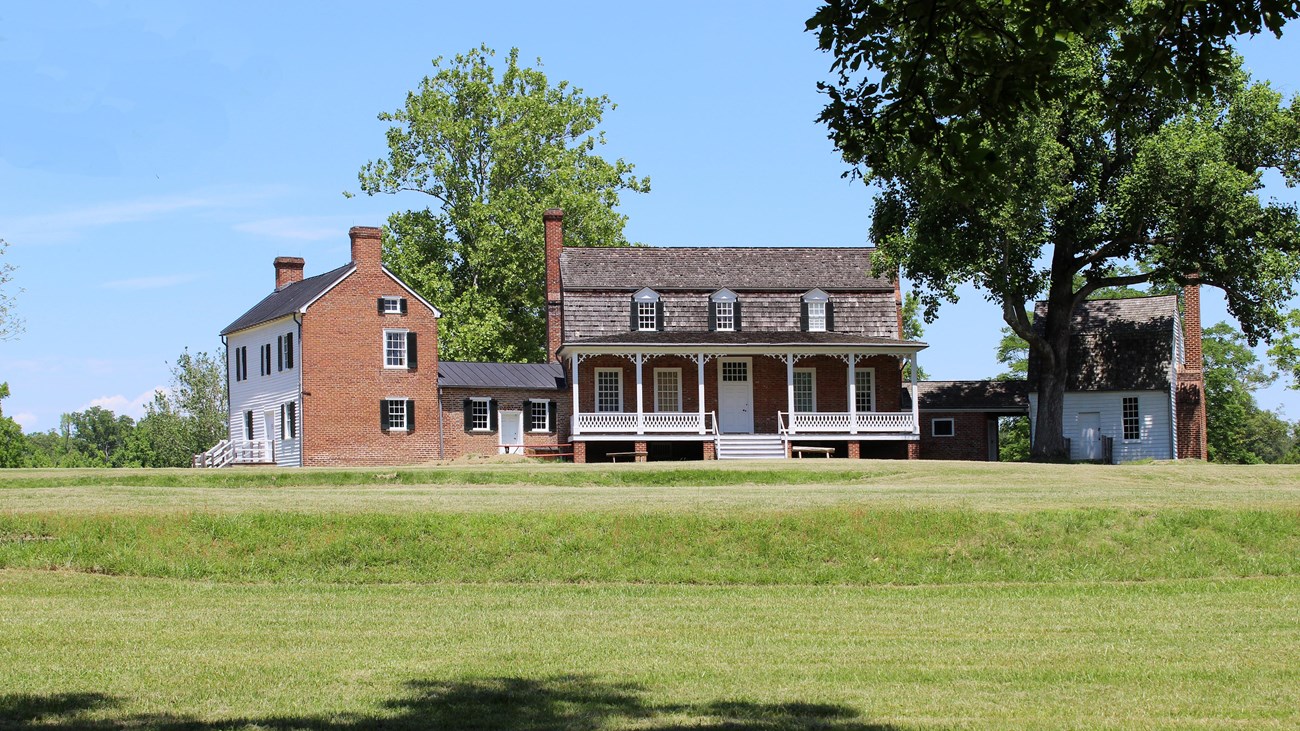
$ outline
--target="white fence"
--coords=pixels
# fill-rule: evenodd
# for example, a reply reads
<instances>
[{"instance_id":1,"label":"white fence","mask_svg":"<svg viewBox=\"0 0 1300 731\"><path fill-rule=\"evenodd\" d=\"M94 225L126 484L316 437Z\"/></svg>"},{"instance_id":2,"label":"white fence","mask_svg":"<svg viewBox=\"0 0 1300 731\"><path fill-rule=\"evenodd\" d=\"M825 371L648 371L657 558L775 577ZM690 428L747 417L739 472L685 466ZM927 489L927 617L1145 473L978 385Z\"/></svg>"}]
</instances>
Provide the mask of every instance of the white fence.
<instances>
[{"instance_id":1,"label":"white fence","mask_svg":"<svg viewBox=\"0 0 1300 731\"><path fill-rule=\"evenodd\" d=\"M266 440L245 440L237 441L221 440L218 444L201 454L194 456L192 466L198 468L216 468L234 464L265 464L273 462L273 454L271 442Z\"/></svg>"},{"instance_id":2,"label":"white fence","mask_svg":"<svg viewBox=\"0 0 1300 731\"><path fill-rule=\"evenodd\" d=\"M708 412L702 414L695 412L656 412L643 414L612 412L600 412L596 413L578 413L575 421L578 433L713 433L714 414Z\"/></svg>"},{"instance_id":3,"label":"white fence","mask_svg":"<svg viewBox=\"0 0 1300 731\"><path fill-rule=\"evenodd\" d=\"M855 415L845 412L779 412L780 433L815 433L828 434L851 433L912 433L914 428L914 419L912 412L860 412Z\"/></svg>"}]
</instances>

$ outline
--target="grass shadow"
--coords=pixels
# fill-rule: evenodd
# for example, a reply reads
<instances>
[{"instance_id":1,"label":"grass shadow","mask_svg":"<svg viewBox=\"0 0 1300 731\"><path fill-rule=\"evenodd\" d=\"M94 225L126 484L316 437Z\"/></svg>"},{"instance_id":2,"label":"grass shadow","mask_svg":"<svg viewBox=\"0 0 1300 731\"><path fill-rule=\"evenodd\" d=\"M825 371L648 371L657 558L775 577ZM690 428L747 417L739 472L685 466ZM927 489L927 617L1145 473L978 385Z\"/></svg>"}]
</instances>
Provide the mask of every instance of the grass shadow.
<instances>
[{"instance_id":1,"label":"grass shadow","mask_svg":"<svg viewBox=\"0 0 1300 731\"><path fill-rule=\"evenodd\" d=\"M0 696L0 729L42 729L50 731L102 731L108 729L152 729L158 731L216 731L230 729L275 729L281 731L383 731L448 730L543 731L553 729L576 729L587 731L633 727L647 731L686 729L745 731L902 731L896 726L866 722L854 709L842 705L795 702L770 704L725 699L701 704L659 704L648 701L645 687L636 684L610 683L583 676L559 676L543 679L508 677L446 681L419 680L407 683L407 694L384 703L384 711L373 715L315 716L271 716L206 720L176 715L137 715L114 713L122 704L121 699L94 693Z\"/></svg>"}]
</instances>

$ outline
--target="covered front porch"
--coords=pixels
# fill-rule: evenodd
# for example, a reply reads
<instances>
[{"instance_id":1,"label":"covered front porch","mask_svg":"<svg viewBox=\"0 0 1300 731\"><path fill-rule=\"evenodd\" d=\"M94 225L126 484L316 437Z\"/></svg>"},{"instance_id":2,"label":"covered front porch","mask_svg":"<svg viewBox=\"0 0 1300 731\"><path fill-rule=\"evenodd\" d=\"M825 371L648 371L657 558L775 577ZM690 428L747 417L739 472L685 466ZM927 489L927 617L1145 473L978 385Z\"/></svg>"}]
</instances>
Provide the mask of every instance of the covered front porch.
<instances>
[{"instance_id":1,"label":"covered front porch","mask_svg":"<svg viewBox=\"0 0 1300 731\"><path fill-rule=\"evenodd\" d=\"M768 435L783 442L918 441L919 420L914 398L908 410L901 408L901 392L915 389L915 378L903 384L903 366L914 363L923 343L886 341L819 344L739 344L728 347L695 348L648 344L640 346L606 344L566 345L562 352L567 362L574 415L571 432L574 442L623 441L713 441L728 435Z\"/></svg>"}]
</instances>

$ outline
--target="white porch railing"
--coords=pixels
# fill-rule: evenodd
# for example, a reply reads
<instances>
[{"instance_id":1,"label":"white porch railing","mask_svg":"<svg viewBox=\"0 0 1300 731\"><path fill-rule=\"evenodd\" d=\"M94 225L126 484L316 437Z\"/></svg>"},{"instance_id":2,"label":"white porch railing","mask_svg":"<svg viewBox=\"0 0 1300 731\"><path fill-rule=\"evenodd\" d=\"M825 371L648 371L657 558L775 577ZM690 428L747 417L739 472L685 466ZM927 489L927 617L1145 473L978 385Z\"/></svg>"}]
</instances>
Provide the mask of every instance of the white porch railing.
<instances>
[{"instance_id":1,"label":"white porch railing","mask_svg":"<svg viewBox=\"0 0 1300 731\"><path fill-rule=\"evenodd\" d=\"M711 412L701 414L697 412L653 412L640 414L640 425L637 413L611 412L596 412L576 414L577 433L585 434L594 433L715 433L716 420Z\"/></svg>"},{"instance_id":2,"label":"white porch railing","mask_svg":"<svg viewBox=\"0 0 1300 731\"><path fill-rule=\"evenodd\" d=\"M273 454L271 442L266 440L245 440L237 441L221 440L218 444L201 454L194 456L192 466L198 468L218 468L233 464L264 464L273 462Z\"/></svg>"},{"instance_id":3,"label":"white porch railing","mask_svg":"<svg viewBox=\"0 0 1300 731\"><path fill-rule=\"evenodd\" d=\"M860 412L855 415L845 412L778 412L779 431L784 434L793 433L913 433L915 424L912 412Z\"/></svg>"}]
</instances>

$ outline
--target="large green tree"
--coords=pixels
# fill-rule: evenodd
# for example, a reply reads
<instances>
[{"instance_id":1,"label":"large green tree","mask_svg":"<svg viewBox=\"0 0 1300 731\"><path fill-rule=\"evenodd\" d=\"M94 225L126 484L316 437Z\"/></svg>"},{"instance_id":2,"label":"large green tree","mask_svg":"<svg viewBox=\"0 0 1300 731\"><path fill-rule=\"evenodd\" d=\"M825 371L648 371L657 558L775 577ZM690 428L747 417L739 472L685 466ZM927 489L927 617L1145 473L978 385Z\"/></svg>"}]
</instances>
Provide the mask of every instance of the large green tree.
<instances>
[{"instance_id":1,"label":"large green tree","mask_svg":"<svg viewBox=\"0 0 1300 731\"><path fill-rule=\"evenodd\" d=\"M1000 305L1007 325L1028 343L1042 363L1033 456L1039 459L1064 459L1067 453L1062 427L1072 310L1095 291L1150 283L1166 287L1197 281L1224 289L1230 310L1251 340L1268 336L1282 325L1284 303L1293 296L1300 265L1300 220L1293 206L1259 200L1262 171L1276 169L1290 182L1300 182L1300 99L1284 107L1280 95L1265 84L1251 84L1237 62L1210 67L1209 94L1193 95L1147 83L1150 59L1130 53L1123 37L1114 31L1064 39L1051 69L1051 93L1013 117L981 117L979 109L952 109L972 142L1000 162L977 175L955 174L943 152L932 146L870 136L871 124L855 122L890 114L888 98L845 108L843 92L822 114L837 144L859 173L882 189L875 202L872 235L881 252L876 261L883 272L899 269L912 281L932 318L940 302L955 300L957 285L969 281ZM916 41L914 28L902 26L886 39L895 53L908 52ZM1040 327L1032 327L1024 307L1037 299L1047 302ZM844 75L840 89L853 88L854 80Z\"/></svg>"},{"instance_id":2,"label":"large green tree","mask_svg":"<svg viewBox=\"0 0 1300 731\"><path fill-rule=\"evenodd\" d=\"M1259 408L1254 396L1256 390L1272 383L1277 376L1265 366L1251 349L1242 333L1227 323L1221 322L1205 329L1203 341L1207 422L1207 437L1210 459L1217 462L1237 463L1282 462L1295 450L1293 426L1271 411Z\"/></svg>"},{"instance_id":3,"label":"large green tree","mask_svg":"<svg viewBox=\"0 0 1300 731\"><path fill-rule=\"evenodd\" d=\"M456 360L542 361L546 359L543 212L552 207L564 208L566 246L625 246L625 217L616 211L622 191L649 192L649 179L633 176L633 166L619 159L611 163L595 153L606 140L599 126L606 111L615 108L607 96L590 96L562 81L552 85L539 67L520 66L517 49L511 50L500 73L491 65L496 52L483 46L449 60L435 59L433 76L425 77L399 110L379 115L381 120L394 123L387 132L388 157L365 164L359 174L361 189L368 194L415 191L436 200L433 207L394 214L389 220L385 246L385 263L444 312L438 345L441 357Z\"/></svg>"}]
</instances>

